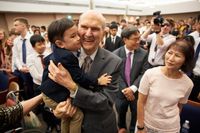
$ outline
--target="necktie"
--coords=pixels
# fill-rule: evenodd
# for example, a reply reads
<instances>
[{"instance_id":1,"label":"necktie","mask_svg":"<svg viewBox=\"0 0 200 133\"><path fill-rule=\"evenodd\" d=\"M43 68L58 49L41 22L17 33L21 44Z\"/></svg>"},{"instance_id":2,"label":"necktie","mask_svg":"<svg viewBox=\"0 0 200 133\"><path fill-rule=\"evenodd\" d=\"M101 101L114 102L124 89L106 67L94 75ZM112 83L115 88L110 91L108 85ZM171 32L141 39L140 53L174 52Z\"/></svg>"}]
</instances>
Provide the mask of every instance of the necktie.
<instances>
[{"instance_id":1,"label":"necktie","mask_svg":"<svg viewBox=\"0 0 200 133\"><path fill-rule=\"evenodd\" d=\"M194 58L195 62L197 61L200 51L200 43L199 43L196 50Z\"/></svg>"},{"instance_id":2,"label":"necktie","mask_svg":"<svg viewBox=\"0 0 200 133\"><path fill-rule=\"evenodd\" d=\"M37 56L40 57L43 68L45 68L44 59L43 57L45 56L43 55L40 54L40 55Z\"/></svg>"},{"instance_id":3,"label":"necktie","mask_svg":"<svg viewBox=\"0 0 200 133\"><path fill-rule=\"evenodd\" d=\"M112 41L112 43L115 44L115 38L113 36Z\"/></svg>"},{"instance_id":4,"label":"necktie","mask_svg":"<svg viewBox=\"0 0 200 133\"><path fill-rule=\"evenodd\" d=\"M89 72L91 66L92 60L90 57L91 56L87 56L84 60L84 63L82 65L82 71L83 69L85 73Z\"/></svg>"},{"instance_id":5,"label":"necktie","mask_svg":"<svg viewBox=\"0 0 200 133\"><path fill-rule=\"evenodd\" d=\"M26 40L27 39L24 39L22 45L22 60L25 65L26 63L26 42L25 44Z\"/></svg>"},{"instance_id":6,"label":"necktie","mask_svg":"<svg viewBox=\"0 0 200 133\"><path fill-rule=\"evenodd\" d=\"M128 85L129 87L130 85L130 80L131 66L131 56L132 52L129 52L127 58L126 57L125 68L125 78Z\"/></svg>"}]
</instances>

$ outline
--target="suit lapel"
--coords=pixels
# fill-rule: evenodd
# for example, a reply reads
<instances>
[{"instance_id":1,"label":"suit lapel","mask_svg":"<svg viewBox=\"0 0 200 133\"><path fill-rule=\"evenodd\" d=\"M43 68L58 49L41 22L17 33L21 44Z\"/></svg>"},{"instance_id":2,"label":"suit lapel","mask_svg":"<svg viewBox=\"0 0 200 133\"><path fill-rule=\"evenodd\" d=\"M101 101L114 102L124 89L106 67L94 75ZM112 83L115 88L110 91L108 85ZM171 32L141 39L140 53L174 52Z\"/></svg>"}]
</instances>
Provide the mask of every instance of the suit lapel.
<instances>
[{"instance_id":1,"label":"suit lapel","mask_svg":"<svg viewBox=\"0 0 200 133\"><path fill-rule=\"evenodd\" d=\"M110 45L112 42L112 40L111 36L109 37Z\"/></svg>"},{"instance_id":2,"label":"suit lapel","mask_svg":"<svg viewBox=\"0 0 200 133\"><path fill-rule=\"evenodd\" d=\"M100 48L99 48L96 55L91 67L89 74L91 76L95 78L98 78L99 77L101 73L100 73L102 68L104 67L105 63L103 62L105 62L104 58L105 60L105 55L102 49Z\"/></svg>"},{"instance_id":3,"label":"suit lapel","mask_svg":"<svg viewBox=\"0 0 200 133\"><path fill-rule=\"evenodd\" d=\"M136 72L134 71L137 69L135 69L137 65L138 61L138 60L140 57L140 52L138 50L138 49L134 51L134 55L132 65L130 79L131 77L131 85L135 79L135 77L134 77Z\"/></svg>"},{"instance_id":4,"label":"suit lapel","mask_svg":"<svg viewBox=\"0 0 200 133\"><path fill-rule=\"evenodd\" d=\"M123 69L122 72L122 77L125 78L125 69L126 55L125 48L123 47L121 47L119 53L119 57L121 57L123 65L122 63L122 67Z\"/></svg>"},{"instance_id":5,"label":"suit lapel","mask_svg":"<svg viewBox=\"0 0 200 133\"><path fill-rule=\"evenodd\" d=\"M116 35L115 44L118 44L119 40L119 37L117 36Z\"/></svg>"}]
</instances>

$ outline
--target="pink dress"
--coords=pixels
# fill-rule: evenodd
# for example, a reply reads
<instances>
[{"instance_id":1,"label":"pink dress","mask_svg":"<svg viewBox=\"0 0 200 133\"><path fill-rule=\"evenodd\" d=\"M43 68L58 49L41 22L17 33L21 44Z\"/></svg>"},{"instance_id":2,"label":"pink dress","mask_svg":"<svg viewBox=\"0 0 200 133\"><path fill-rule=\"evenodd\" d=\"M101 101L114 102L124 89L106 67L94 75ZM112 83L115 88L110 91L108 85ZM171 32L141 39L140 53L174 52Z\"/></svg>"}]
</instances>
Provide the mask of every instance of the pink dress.
<instances>
[{"instance_id":1,"label":"pink dress","mask_svg":"<svg viewBox=\"0 0 200 133\"><path fill-rule=\"evenodd\" d=\"M156 67L146 71L141 80L139 88L139 92L145 95L147 95L147 100L144 109L144 122L147 127L157 130L160 132L173 133L179 132L180 128L180 121L178 103L184 104L188 102L187 101L193 87L193 83L190 79L186 74L183 74L181 78L177 79L168 78L168 77L164 75L161 71L161 67Z\"/></svg>"}]
</instances>

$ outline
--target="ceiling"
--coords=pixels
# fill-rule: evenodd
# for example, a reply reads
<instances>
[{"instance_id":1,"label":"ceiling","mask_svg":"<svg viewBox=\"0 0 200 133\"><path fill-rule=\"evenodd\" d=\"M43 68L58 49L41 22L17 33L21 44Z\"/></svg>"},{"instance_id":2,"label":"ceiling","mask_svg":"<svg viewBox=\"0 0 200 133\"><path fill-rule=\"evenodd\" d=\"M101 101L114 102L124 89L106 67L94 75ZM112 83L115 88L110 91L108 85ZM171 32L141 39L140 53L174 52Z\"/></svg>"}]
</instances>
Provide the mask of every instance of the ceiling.
<instances>
[{"instance_id":1,"label":"ceiling","mask_svg":"<svg viewBox=\"0 0 200 133\"><path fill-rule=\"evenodd\" d=\"M120 15L134 15L141 16L152 15L153 12L157 11L161 11L162 14L172 14L183 13L196 12L200 12L200 0L0 0L0 12L24 12L45 13L81 13L87 10L92 8L96 10L105 14Z\"/></svg>"}]
</instances>

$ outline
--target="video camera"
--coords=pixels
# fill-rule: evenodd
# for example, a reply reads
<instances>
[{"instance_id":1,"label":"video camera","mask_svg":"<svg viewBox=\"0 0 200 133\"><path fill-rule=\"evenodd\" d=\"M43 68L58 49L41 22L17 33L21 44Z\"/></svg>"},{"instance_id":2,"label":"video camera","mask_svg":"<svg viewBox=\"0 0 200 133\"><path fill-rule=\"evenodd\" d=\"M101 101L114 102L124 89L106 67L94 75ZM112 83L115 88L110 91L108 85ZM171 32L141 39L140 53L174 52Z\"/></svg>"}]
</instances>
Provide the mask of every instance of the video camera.
<instances>
[{"instance_id":1,"label":"video camera","mask_svg":"<svg viewBox=\"0 0 200 133\"><path fill-rule=\"evenodd\" d=\"M153 20L154 24L159 26L163 24L164 20L164 18L160 15L161 11L157 11L153 13L153 16L157 17Z\"/></svg>"}]
</instances>

